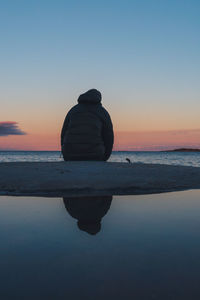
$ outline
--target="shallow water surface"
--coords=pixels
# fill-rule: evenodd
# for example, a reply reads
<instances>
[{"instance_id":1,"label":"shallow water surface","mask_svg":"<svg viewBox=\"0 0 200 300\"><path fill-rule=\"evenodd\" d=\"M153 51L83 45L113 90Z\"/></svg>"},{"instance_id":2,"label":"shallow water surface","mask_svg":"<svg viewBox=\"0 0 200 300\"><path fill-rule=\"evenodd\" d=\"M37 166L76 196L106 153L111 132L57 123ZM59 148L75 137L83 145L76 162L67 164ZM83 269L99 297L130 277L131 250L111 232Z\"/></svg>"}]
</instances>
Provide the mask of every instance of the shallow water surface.
<instances>
[{"instance_id":1,"label":"shallow water surface","mask_svg":"<svg viewBox=\"0 0 200 300\"><path fill-rule=\"evenodd\" d=\"M173 152L139 151L113 151L111 157L109 158L109 162L126 162L127 164L126 158L130 159L133 164L138 162L142 163L159 164L176 165L200 167L200 152ZM0 163L7 162L55 162L63 161L62 154L58 151L0 151Z\"/></svg>"},{"instance_id":2,"label":"shallow water surface","mask_svg":"<svg viewBox=\"0 0 200 300\"><path fill-rule=\"evenodd\" d=\"M0 252L0 299L123 299L200 299L199 281L200 277L200 262L199 258L200 248L200 191L191 191L141 196L125 196L82 198L63 198L17 197L4 196L0 197L0 239L1 243Z\"/></svg>"}]
</instances>

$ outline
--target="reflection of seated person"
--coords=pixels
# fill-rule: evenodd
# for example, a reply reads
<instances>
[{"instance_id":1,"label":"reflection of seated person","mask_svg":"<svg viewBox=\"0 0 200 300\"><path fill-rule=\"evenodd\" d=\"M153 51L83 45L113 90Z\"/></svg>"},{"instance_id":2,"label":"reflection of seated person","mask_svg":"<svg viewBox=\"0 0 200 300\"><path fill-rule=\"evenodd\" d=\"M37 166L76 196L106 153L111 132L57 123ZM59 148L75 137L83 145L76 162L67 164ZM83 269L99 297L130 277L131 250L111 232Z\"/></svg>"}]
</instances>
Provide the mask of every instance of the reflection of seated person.
<instances>
[{"instance_id":1,"label":"reflection of seated person","mask_svg":"<svg viewBox=\"0 0 200 300\"><path fill-rule=\"evenodd\" d=\"M78 220L77 224L79 229L85 231L90 234L93 235L98 233L101 229L101 219L105 216L109 209L112 201L112 196L102 196L104 197L98 196L93 196L95 197L88 196L90 197L64 197L63 199L65 207L69 214L74 218Z\"/></svg>"}]
</instances>

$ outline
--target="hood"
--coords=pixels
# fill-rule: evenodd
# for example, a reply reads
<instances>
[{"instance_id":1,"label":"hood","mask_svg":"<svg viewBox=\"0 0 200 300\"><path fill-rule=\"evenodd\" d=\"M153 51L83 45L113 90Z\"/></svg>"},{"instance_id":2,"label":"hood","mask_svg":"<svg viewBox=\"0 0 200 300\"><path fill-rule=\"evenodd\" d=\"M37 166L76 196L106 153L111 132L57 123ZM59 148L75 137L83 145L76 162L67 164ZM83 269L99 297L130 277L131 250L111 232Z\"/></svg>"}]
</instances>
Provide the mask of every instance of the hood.
<instances>
[{"instance_id":1,"label":"hood","mask_svg":"<svg viewBox=\"0 0 200 300\"><path fill-rule=\"evenodd\" d=\"M82 220L79 220L77 223L79 229L88 233L89 234L94 235L98 233L101 229L101 220L91 221L90 222Z\"/></svg>"},{"instance_id":2,"label":"hood","mask_svg":"<svg viewBox=\"0 0 200 300\"><path fill-rule=\"evenodd\" d=\"M92 89L90 90L85 93L80 95L78 99L78 103L83 103L96 104L100 103L102 98L101 94L98 90L94 89Z\"/></svg>"}]
</instances>

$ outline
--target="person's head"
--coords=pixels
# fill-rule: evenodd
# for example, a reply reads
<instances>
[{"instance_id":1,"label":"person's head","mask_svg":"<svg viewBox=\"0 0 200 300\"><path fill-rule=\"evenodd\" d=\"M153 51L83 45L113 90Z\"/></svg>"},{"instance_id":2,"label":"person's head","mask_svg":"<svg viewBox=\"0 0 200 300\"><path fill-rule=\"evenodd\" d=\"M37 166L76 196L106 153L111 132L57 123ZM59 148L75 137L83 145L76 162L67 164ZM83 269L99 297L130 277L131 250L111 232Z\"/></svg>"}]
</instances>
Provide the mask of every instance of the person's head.
<instances>
[{"instance_id":1,"label":"person's head","mask_svg":"<svg viewBox=\"0 0 200 300\"><path fill-rule=\"evenodd\" d=\"M101 220L92 220L94 221L88 220L78 220L77 225L79 229L88 233L89 234L94 235L98 233L99 231L100 233L101 227Z\"/></svg>"},{"instance_id":2,"label":"person's head","mask_svg":"<svg viewBox=\"0 0 200 300\"><path fill-rule=\"evenodd\" d=\"M80 95L78 99L78 103L89 103L96 104L101 102L102 97L100 91L99 91L96 89L91 89L86 92Z\"/></svg>"}]
</instances>

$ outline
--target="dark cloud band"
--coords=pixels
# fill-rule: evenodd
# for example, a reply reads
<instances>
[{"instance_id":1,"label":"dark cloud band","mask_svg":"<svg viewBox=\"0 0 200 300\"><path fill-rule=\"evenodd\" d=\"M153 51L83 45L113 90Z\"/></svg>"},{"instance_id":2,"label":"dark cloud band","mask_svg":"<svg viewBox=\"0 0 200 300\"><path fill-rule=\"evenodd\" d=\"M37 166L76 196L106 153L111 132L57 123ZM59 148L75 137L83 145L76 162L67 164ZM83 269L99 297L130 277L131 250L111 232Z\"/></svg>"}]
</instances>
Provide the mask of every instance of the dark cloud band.
<instances>
[{"instance_id":1,"label":"dark cloud band","mask_svg":"<svg viewBox=\"0 0 200 300\"><path fill-rule=\"evenodd\" d=\"M0 136L17 135L25 135L26 133L19 128L17 122L0 122Z\"/></svg>"}]
</instances>

